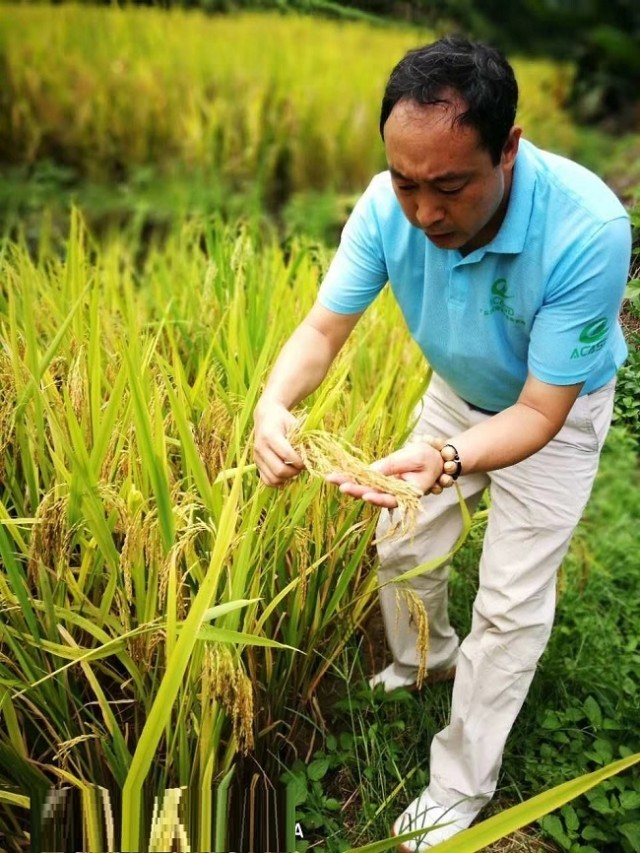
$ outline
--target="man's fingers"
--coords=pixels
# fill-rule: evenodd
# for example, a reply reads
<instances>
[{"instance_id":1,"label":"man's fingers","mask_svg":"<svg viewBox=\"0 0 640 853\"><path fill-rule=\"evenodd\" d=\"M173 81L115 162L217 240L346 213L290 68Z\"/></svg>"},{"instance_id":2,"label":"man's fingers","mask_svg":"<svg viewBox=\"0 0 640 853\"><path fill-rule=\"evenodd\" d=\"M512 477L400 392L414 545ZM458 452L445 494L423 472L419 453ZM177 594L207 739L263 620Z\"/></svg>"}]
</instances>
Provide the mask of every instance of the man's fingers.
<instances>
[{"instance_id":1,"label":"man's fingers","mask_svg":"<svg viewBox=\"0 0 640 853\"><path fill-rule=\"evenodd\" d=\"M254 447L254 458L262 480L267 485L274 487L282 485L300 473L305 467L303 460L293 447L287 437L297 422L288 410L282 404L263 398L258 404L254 413L255 432Z\"/></svg>"},{"instance_id":2,"label":"man's fingers","mask_svg":"<svg viewBox=\"0 0 640 853\"><path fill-rule=\"evenodd\" d=\"M398 507L398 501L394 496L387 493L377 492L367 492L361 496L363 500L376 506L390 509Z\"/></svg>"},{"instance_id":3,"label":"man's fingers","mask_svg":"<svg viewBox=\"0 0 640 853\"><path fill-rule=\"evenodd\" d=\"M364 494L371 491L371 487L367 487L347 480L339 485L339 490L343 493L347 494L353 497L362 498Z\"/></svg>"},{"instance_id":4,"label":"man's fingers","mask_svg":"<svg viewBox=\"0 0 640 853\"><path fill-rule=\"evenodd\" d=\"M422 467L423 461L420 448L416 448L415 451L409 452L405 450L398 451L373 463L371 466L372 470L390 476L395 476L418 470Z\"/></svg>"},{"instance_id":5,"label":"man's fingers","mask_svg":"<svg viewBox=\"0 0 640 853\"><path fill-rule=\"evenodd\" d=\"M360 499L377 506L389 508L393 508L397 507L397 500L394 496L387 493L372 490L370 486L365 486L348 480L345 475L335 474L325 476L326 481L339 485L339 490L343 493L355 498Z\"/></svg>"},{"instance_id":6,"label":"man's fingers","mask_svg":"<svg viewBox=\"0 0 640 853\"><path fill-rule=\"evenodd\" d=\"M274 440L271 444L269 448L281 464L296 468L299 471L304 469L304 463L302 459L286 439L280 437L278 441Z\"/></svg>"},{"instance_id":7,"label":"man's fingers","mask_svg":"<svg viewBox=\"0 0 640 853\"><path fill-rule=\"evenodd\" d=\"M260 473L262 481L267 485L274 487L282 485L291 479L299 475L304 466L300 467L296 463L288 464L284 461L275 453L271 450L261 451L256 449L254 455L258 469Z\"/></svg>"},{"instance_id":8,"label":"man's fingers","mask_svg":"<svg viewBox=\"0 0 640 853\"><path fill-rule=\"evenodd\" d=\"M368 487L364 487L357 484L352 484L346 483L340 486L340 491L353 497L358 498L373 505L386 508L394 508L398 506L397 499L392 495L383 492L373 491Z\"/></svg>"},{"instance_id":9,"label":"man's fingers","mask_svg":"<svg viewBox=\"0 0 640 853\"><path fill-rule=\"evenodd\" d=\"M281 489L285 485L285 481L277 480L268 475L261 471L259 471L259 476L262 483L270 488Z\"/></svg>"}]
</instances>

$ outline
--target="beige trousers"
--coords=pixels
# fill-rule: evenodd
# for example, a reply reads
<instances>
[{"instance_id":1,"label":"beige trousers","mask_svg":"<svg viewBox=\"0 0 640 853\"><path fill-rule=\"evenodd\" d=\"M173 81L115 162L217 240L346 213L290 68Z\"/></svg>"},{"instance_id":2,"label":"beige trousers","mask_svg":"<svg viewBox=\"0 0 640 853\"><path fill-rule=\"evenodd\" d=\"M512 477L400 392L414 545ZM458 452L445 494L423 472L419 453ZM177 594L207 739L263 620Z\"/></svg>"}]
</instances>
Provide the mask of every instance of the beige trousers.
<instances>
[{"instance_id":1,"label":"beige trousers","mask_svg":"<svg viewBox=\"0 0 640 853\"><path fill-rule=\"evenodd\" d=\"M471 513L475 509L486 487L490 488L490 507L479 570L479 589L473 608L471 631L461 644L449 621L447 595L448 565L415 577L409 583L426 608L430 629L429 669L439 669L457 663L449 725L434 737L431 747L429 792L438 803L475 814L495 793L505 742L529 689L538 660L548 641L554 616L556 574L589 497L598 466L599 456L611 419L615 381L592 393L577 399L561 431L547 446L526 460L503 470L460 477L459 486ZM379 580L382 585L408 570L450 552L463 527L456 489L450 487L440 495L423 497L417 528L410 536L379 542ZM490 417L466 404L440 379L434 376L422 404L422 413L411 436L425 434L450 437ZM388 642L397 668L409 675L418 665L417 633L398 583L381 587L380 598ZM388 530L389 513L383 510L378 527L378 538Z\"/></svg>"}]
</instances>

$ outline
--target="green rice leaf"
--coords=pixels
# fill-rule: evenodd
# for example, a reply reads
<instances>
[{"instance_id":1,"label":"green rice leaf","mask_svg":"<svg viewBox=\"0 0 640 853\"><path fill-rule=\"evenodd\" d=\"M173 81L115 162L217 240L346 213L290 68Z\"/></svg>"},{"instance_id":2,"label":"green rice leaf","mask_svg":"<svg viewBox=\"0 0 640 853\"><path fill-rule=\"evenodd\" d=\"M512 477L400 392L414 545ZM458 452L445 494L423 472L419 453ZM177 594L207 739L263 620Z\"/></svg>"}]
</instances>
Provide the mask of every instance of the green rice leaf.
<instances>
[{"instance_id":1,"label":"green rice leaf","mask_svg":"<svg viewBox=\"0 0 640 853\"><path fill-rule=\"evenodd\" d=\"M215 642L221 642L236 645L250 645L270 648L283 649L287 649L293 651L300 651L293 647L268 638L229 629L210 626L202 626L198 633L198 639Z\"/></svg>"},{"instance_id":2,"label":"green rice leaf","mask_svg":"<svg viewBox=\"0 0 640 853\"><path fill-rule=\"evenodd\" d=\"M0 802L4 802L8 804L16 806L20 808L29 809L30 807L30 798L26 796L6 791L0 790Z\"/></svg>"},{"instance_id":3,"label":"green rice leaf","mask_svg":"<svg viewBox=\"0 0 640 853\"><path fill-rule=\"evenodd\" d=\"M123 790L121 849L127 853L139 850L140 827L139 822L141 789L152 762L163 731L168 722L202 624L204 616L215 593L227 553L235 532L237 520L237 508L242 476L238 475L234 481L230 494L225 502L218 526L218 531L207 572L185 621L141 733Z\"/></svg>"}]
</instances>

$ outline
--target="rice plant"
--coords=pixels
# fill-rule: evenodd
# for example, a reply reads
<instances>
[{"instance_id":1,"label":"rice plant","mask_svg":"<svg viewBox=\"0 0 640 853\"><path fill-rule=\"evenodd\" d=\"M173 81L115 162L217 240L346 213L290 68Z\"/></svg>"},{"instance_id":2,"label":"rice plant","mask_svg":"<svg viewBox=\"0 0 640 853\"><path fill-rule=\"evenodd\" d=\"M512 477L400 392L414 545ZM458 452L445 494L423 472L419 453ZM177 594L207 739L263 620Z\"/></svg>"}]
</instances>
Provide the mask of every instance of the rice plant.
<instances>
[{"instance_id":1,"label":"rice plant","mask_svg":"<svg viewBox=\"0 0 640 853\"><path fill-rule=\"evenodd\" d=\"M0 330L2 484L0 494L0 592L3 617L0 626L0 788L41 799L49 785L122 792L121 807L115 807L121 851L145 849L154 798L170 787L197 791L192 849L211 850L215 788L242 754L277 779L282 755L295 752L304 715L315 714L318 686L370 605L376 586L371 544L372 513L306 475L285 491L273 492L260 485L249 456L252 411L270 362L296 317L312 304L325 257L303 242L290 248L287 259L276 243L259 239L245 228L212 222L187 226L138 265L136 246L121 240L99 247L92 242L76 213L63 254L44 241L36 259L18 242L3 246ZM427 377L390 301L384 299L338 362L328 384L311 400L306 422L357 444L370 459L388 450L403 432ZM389 345L383 353L366 342L379 325L387 326ZM5 797L0 809L14 815Z\"/></svg>"},{"instance_id":2,"label":"rice plant","mask_svg":"<svg viewBox=\"0 0 640 853\"><path fill-rule=\"evenodd\" d=\"M3 97L0 101L0 154L5 162L28 166L47 160L85 178L120 181L157 170L167 182L180 172L198 173L205 182L256 195L273 207L302 190L362 191L373 174L386 166L377 128L380 99L388 74L407 49L435 38L431 32L395 25L385 27L272 14L247 14L214 17L194 11L82 6L30 6L5 4L0 9L0 50ZM519 117L527 136L540 145L569 153L578 139L564 107L573 74L570 65L513 58L522 93Z\"/></svg>"}]
</instances>

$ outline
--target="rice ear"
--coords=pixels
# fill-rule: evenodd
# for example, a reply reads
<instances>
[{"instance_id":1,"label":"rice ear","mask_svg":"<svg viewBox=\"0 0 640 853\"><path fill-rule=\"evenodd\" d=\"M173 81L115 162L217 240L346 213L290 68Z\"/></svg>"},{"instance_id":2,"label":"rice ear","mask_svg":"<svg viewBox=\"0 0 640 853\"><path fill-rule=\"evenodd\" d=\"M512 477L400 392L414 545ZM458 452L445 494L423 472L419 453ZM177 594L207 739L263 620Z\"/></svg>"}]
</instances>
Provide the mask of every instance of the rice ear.
<instances>
[{"instance_id":1,"label":"rice ear","mask_svg":"<svg viewBox=\"0 0 640 853\"><path fill-rule=\"evenodd\" d=\"M339 472L347 474L353 482L393 495L397 499L400 518L397 524L392 525L384 539L411 533L415 528L422 493L413 485L399 478L387 476L372 469L368 463L362 459L358 449L322 430L304 431L304 419L300 420L298 425L288 436L290 442L302 459L308 472L314 476L324 477L331 472Z\"/></svg>"}]
</instances>

